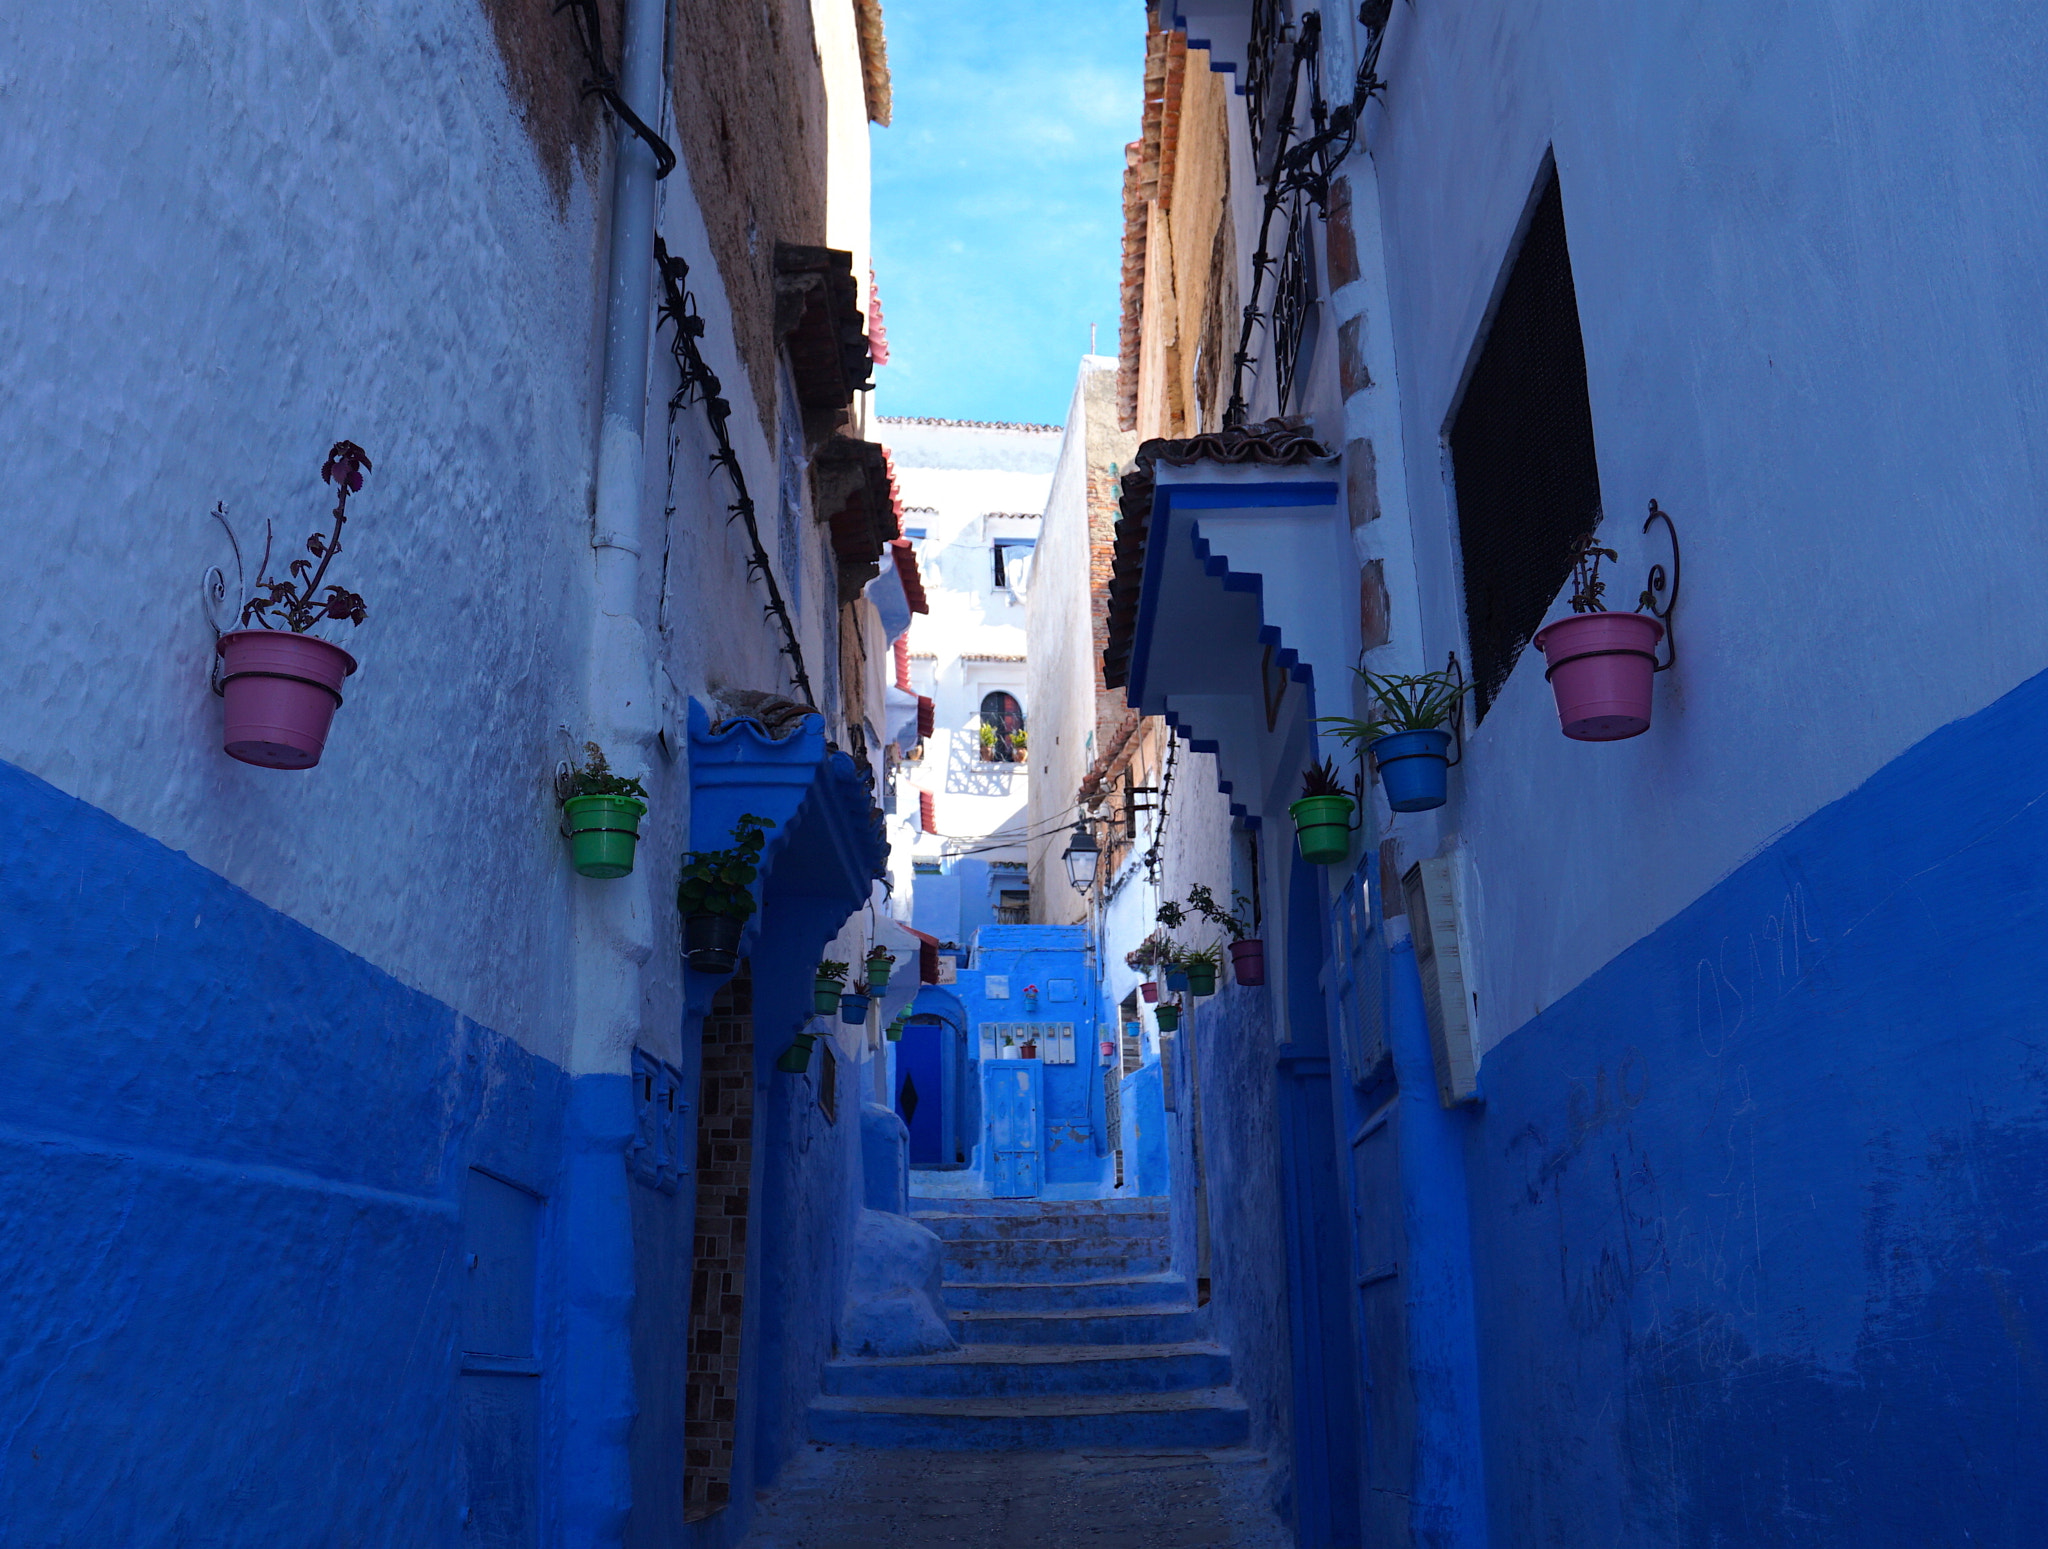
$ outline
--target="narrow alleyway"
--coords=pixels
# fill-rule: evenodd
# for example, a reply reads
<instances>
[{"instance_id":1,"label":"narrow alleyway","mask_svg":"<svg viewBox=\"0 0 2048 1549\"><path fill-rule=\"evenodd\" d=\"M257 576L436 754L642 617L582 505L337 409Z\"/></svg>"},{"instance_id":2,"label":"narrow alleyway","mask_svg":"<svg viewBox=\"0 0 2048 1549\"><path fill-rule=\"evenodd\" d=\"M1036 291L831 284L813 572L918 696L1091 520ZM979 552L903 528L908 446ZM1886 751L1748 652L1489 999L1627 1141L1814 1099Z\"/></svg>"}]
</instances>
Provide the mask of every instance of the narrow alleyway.
<instances>
[{"instance_id":1,"label":"narrow alleyway","mask_svg":"<svg viewBox=\"0 0 2048 1549\"><path fill-rule=\"evenodd\" d=\"M1204 1338L1204 1321L1184 1278L1170 1271L1166 1199L1071 1201L922 1199L914 1217L945 1243L945 1307L957 1350L891 1359L844 1355L829 1366L809 1420L813 1446L771 1492L749 1545L757 1549L821 1549L839 1545L1131 1546L1283 1544L1286 1537L1257 1500L1264 1460L1244 1449L1246 1408L1231 1387L1230 1353Z\"/></svg>"}]
</instances>

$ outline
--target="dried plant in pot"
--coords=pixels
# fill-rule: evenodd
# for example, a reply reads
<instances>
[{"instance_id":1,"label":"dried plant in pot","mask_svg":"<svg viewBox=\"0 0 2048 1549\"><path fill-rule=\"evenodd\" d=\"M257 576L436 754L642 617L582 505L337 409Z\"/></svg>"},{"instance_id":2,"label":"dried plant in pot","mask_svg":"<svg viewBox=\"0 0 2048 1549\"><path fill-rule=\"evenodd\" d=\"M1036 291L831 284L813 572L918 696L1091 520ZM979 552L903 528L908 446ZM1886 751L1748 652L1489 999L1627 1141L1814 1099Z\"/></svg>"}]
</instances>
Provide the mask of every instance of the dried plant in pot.
<instances>
[{"instance_id":1,"label":"dried plant in pot","mask_svg":"<svg viewBox=\"0 0 2048 1549\"><path fill-rule=\"evenodd\" d=\"M1579 541L1574 566L1573 616L1547 625L1536 633L1533 643L1543 652L1564 735L1575 740L1599 741L1620 740L1641 734L1650 726L1657 650L1666 628L1662 620L1643 610L1654 605L1651 591L1644 591L1637 613L1608 612L1603 601L1605 586L1599 575L1601 560L1615 561L1617 552L1599 545L1590 533Z\"/></svg>"},{"instance_id":2,"label":"dried plant in pot","mask_svg":"<svg viewBox=\"0 0 2048 1549\"><path fill-rule=\"evenodd\" d=\"M1445 804L1452 732L1445 727L1456 715L1469 687L1446 671L1412 675L1377 675L1355 668L1373 700L1373 711L1368 717L1320 717L1319 721L1352 746L1365 745L1393 812L1411 812L1435 809Z\"/></svg>"},{"instance_id":3,"label":"dried plant in pot","mask_svg":"<svg viewBox=\"0 0 2048 1549\"><path fill-rule=\"evenodd\" d=\"M564 827L570 842L572 863L579 876L608 881L626 876L633 870L640 819L647 813L646 792L639 779L614 773L599 744L587 741L585 767L566 771L558 780Z\"/></svg>"},{"instance_id":4,"label":"dried plant in pot","mask_svg":"<svg viewBox=\"0 0 2048 1549\"><path fill-rule=\"evenodd\" d=\"M346 440L335 442L321 471L323 481L337 488L331 531L309 536L306 556L291 560L285 581L270 576L271 547L267 540L256 593L242 605L238 628L219 637L220 686L224 702L224 750L233 758L259 767L292 770L314 767L321 757L335 711L342 705L341 683L358 668L355 659L344 649L309 632L318 623L344 620L359 626L367 615L362 597L326 580L328 568L341 551L348 497L361 489L372 464L361 448Z\"/></svg>"},{"instance_id":5,"label":"dried plant in pot","mask_svg":"<svg viewBox=\"0 0 2048 1549\"><path fill-rule=\"evenodd\" d=\"M722 850L686 853L677 891L678 908L683 920L685 959L691 969L708 974L729 974L737 967L738 949L746 922L757 909L752 887L758 877L766 830L774 826L773 820L743 813L731 831L735 844Z\"/></svg>"},{"instance_id":6,"label":"dried plant in pot","mask_svg":"<svg viewBox=\"0 0 2048 1549\"><path fill-rule=\"evenodd\" d=\"M1303 795L1288 808L1295 822L1302 859L1320 865L1341 863L1349 854L1351 818L1357 803L1339 780L1333 761L1327 760L1303 771Z\"/></svg>"}]
</instances>

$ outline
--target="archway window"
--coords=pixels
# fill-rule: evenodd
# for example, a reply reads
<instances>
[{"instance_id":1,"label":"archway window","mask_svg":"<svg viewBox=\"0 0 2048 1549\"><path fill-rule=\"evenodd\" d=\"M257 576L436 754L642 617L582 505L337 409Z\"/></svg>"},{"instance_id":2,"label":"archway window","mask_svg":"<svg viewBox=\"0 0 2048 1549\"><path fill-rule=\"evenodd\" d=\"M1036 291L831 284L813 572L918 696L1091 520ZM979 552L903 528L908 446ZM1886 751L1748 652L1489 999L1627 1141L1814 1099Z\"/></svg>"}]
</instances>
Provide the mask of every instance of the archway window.
<instances>
[{"instance_id":1,"label":"archway window","mask_svg":"<svg viewBox=\"0 0 2048 1549\"><path fill-rule=\"evenodd\" d=\"M1018 700L1008 692L996 691L986 695L981 702L979 733L981 756L984 761L1011 763L1023 762L1026 756L1027 742L1024 716Z\"/></svg>"}]
</instances>

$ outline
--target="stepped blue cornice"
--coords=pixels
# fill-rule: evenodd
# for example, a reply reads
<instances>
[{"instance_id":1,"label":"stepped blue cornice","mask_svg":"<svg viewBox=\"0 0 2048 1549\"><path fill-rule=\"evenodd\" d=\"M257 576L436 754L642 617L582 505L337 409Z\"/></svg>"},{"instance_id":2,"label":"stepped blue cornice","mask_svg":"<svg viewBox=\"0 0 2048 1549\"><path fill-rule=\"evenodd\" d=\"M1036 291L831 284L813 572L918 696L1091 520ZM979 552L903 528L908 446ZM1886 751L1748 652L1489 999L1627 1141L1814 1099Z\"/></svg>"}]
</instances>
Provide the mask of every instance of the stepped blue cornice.
<instances>
[{"instance_id":1,"label":"stepped blue cornice","mask_svg":"<svg viewBox=\"0 0 2048 1549\"><path fill-rule=\"evenodd\" d=\"M1358 658L1357 570L1335 457L1283 465L1210 463L1160 464L1146 531L1126 685L1127 702L1143 713L1161 716L1198 750L1217 756L1219 785L1236 815L1252 825L1286 806L1298 768L1316 756L1315 718L1319 691L1331 714L1350 705L1344 673Z\"/></svg>"}]
</instances>

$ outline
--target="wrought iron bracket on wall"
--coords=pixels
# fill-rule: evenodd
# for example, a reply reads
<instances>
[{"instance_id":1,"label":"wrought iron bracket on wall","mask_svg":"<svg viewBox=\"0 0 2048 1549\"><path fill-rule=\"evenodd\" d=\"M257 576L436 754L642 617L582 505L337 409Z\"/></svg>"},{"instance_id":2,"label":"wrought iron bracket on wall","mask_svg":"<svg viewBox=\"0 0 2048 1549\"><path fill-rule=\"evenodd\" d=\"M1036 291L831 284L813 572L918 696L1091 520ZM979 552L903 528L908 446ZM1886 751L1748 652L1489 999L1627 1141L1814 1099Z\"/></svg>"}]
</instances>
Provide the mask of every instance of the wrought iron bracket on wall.
<instances>
[{"instance_id":1,"label":"wrought iron bracket on wall","mask_svg":"<svg viewBox=\"0 0 2048 1549\"><path fill-rule=\"evenodd\" d=\"M1658 672L1669 670L1676 661L1675 632L1672 616L1678 598L1681 574L1681 554L1675 526L1669 514L1654 498L1649 501L1648 512L1641 530L1646 535L1657 522L1662 521L1670 539L1672 550L1671 569L1668 576L1661 562L1652 565L1635 611L1639 613L1646 611L1663 623L1666 658L1653 667Z\"/></svg>"}]
</instances>

